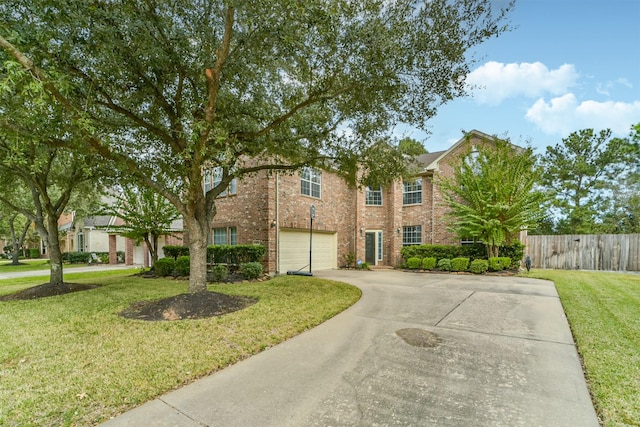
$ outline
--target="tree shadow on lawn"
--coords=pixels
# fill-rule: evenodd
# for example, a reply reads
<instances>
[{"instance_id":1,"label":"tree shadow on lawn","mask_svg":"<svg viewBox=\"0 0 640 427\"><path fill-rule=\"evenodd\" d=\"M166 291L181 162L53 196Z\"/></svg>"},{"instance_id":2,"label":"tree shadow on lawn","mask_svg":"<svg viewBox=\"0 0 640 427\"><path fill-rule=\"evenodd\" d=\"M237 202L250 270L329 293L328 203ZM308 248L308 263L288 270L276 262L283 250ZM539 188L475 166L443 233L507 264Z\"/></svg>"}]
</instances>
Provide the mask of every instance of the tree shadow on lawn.
<instances>
[{"instance_id":1,"label":"tree shadow on lawn","mask_svg":"<svg viewBox=\"0 0 640 427\"><path fill-rule=\"evenodd\" d=\"M125 318L152 321L159 321L208 318L222 315L243 309L256 303L257 299L239 296L231 296L215 292L201 292L181 294L155 301L141 301L135 302L128 308L118 314ZM65 294L97 288L101 285L90 285L70 283L64 283L60 285L54 285L47 283L19 291L11 294L0 296L0 301L7 301L30 300Z\"/></svg>"}]
</instances>

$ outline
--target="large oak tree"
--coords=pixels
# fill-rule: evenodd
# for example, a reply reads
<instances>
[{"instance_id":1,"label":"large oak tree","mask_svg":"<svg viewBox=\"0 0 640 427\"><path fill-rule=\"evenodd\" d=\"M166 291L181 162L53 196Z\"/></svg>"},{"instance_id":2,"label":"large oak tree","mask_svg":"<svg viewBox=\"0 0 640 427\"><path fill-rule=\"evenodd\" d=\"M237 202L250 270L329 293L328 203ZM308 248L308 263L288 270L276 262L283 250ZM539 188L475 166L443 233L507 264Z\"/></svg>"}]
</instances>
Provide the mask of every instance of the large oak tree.
<instances>
[{"instance_id":1,"label":"large oak tree","mask_svg":"<svg viewBox=\"0 0 640 427\"><path fill-rule=\"evenodd\" d=\"M333 169L351 181L371 179L369 172L384 171L387 180L398 176L405 168L401 153L393 143L383 156L377 148L399 122L423 128L439 105L464 94L464 81L472 61L468 49L506 30L503 23L508 9L492 10L492 0L371 0L351 1L249 0L230 1L143 0L139 1L5 0L0 6L0 45L7 55L27 69L65 110L83 136L82 150L98 155L142 184L161 194L181 212L189 239L191 259L190 292L206 291L206 239L215 210L215 201L233 179L262 170L295 170L306 165ZM205 194L201 179L203 168L220 167L221 182Z\"/></svg>"}]
</instances>

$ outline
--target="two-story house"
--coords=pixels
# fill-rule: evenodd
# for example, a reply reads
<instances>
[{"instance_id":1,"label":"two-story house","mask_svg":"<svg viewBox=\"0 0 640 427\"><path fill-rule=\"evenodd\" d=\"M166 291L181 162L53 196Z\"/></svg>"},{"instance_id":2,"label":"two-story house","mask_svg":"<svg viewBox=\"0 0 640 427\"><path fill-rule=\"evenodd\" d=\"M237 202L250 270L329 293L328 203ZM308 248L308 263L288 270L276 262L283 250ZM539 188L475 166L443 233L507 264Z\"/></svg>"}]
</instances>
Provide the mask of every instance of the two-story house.
<instances>
[{"instance_id":1,"label":"two-story house","mask_svg":"<svg viewBox=\"0 0 640 427\"><path fill-rule=\"evenodd\" d=\"M447 208L442 205L442 196L435 177L453 174L453 164L464 153L474 152L476 147L494 140L489 135L473 130L445 151L430 153L419 156L420 172L410 180L395 183L386 188L373 188L357 189L346 184L343 179L332 173L308 168L296 174L262 173L233 182L225 193L216 200L217 213L212 223L211 244L242 244L259 243L267 247L265 269L272 273L285 273L292 270L308 271L310 259L313 270L339 268L350 255L373 266L396 266L400 260L400 250L403 245L424 244L455 244L461 241L447 229L444 220ZM215 184L215 173L205 173L205 188ZM312 224L311 210L316 213Z\"/></svg>"}]
</instances>

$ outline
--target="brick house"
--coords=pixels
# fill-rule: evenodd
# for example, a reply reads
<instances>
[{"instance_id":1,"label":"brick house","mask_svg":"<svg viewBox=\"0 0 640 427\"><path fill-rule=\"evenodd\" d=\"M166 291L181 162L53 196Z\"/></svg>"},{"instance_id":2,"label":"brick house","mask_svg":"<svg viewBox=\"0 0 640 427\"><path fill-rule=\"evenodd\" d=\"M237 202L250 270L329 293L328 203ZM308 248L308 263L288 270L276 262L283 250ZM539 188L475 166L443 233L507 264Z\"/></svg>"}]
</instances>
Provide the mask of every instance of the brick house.
<instances>
[{"instance_id":1,"label":"brick house","mask_svg":"<svg viewBox=\"0 0 640 427\"><path fill-rule=\"evenodd\" d=\"M396 266L400 260L400 250L403 245L418 244L456 244L462 242L443 225L446 208L442 204L442 195L434 180L438 175L449 176L453 173L453 164L463 153L476 152L475 147L491 142L494 138L474 129L447 150L422 155L418 157L420 171L412 180L394 183L387 188L377 189L358 189L350 186L341 178L329 172L307 169L295 174L270 173L265 172L233 182L225 193L216 200L217 214L212 221L211 244L263 244L267 249L265 269L272 273L285 273L290 270L309 270L310 247L312 243L312 270L337 268L345 264L345 259L350 255L373 266ZM207 172L205 176L205 188L215 184L215 173ZM311 234L311 206L315 206L315 217Z\"/></svg>"}]
</instances>

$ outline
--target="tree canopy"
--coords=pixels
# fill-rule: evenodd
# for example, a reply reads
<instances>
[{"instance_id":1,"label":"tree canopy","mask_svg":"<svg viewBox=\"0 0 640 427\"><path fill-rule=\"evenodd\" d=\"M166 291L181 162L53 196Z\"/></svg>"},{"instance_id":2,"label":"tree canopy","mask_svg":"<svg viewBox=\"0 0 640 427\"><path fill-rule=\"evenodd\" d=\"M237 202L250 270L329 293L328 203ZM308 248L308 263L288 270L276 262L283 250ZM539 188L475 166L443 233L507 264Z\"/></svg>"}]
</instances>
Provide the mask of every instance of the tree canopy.
<instances>
[{"instance_id":1,"label":"tree canopy","mask_svg":"<svg viewBox=\"0 0 640 427\"><path fill-rule=\"evenodd\" d=\"M531 226L543 216L543 194L535 189L538 176L536 166L536 158L531 148L523 148L512 145L509 141L496 138L476 147L476 152L467 151L454 166L454 175L449 178L440 178L437 182L442 190L445 203L450 209L450 229L463 238L473 238L481 241L486 244L489 257L498 256L499 248L517 233Z\"/></svg>"},{"instance_id":2,"label":"tree canopy","mask_svg":"<svg viewBox=\"0 0 640 427\"><path fill-rule=\"evenodd\" d=\"M611 217L621 212L619 202L626 198L633 202L633 194L628 194L627 189L635 182L633 177L640 169L640 141L635 137L625 139L619 138L612 138L610 129L597 132L592 129L585 129L572 133L560 143L546 148L545 154L540 157L540 163L543 170L541 183L549 193L552 200L553 213L556 219L556 232L570 234L579 234L611 231L615 231L615 227L607 228L605 222L616 222ZM609 219L604 218L609 213Z\"/></svg>"},{"instance_id":3,"label":"tree canopy","mask_svg":"<svg viewBox=\"0 0 640 427\"><path fill-rule=\"evenodd\" d=\"M479 43L506 30L505 17L512 4L496 11L491 0L383 1L379 0L303 2L292 0L222 1L151 0L135 2L54 0L6 0L0 4L0 44L7 60L16 61L45 88L53 103L64 109L70 131L82 137L65 147L101 156L106 162L169 200L181 213L190 238L191 267L190 292L206 290L206 238L215 210L215 200L234 178L264 170L295 170L307 165L332 169L351 181L372 179L369 172L385 172L376 181L390 180L404 172L405 161L394 143L384 156L370 148L387 139L394 124L401 122L422 128L441 104L464 94L464 81L473 60L468 51ZM219 168L220 182L205 194L202 185L203 168Z\"/></svg>"}]
</instances>

